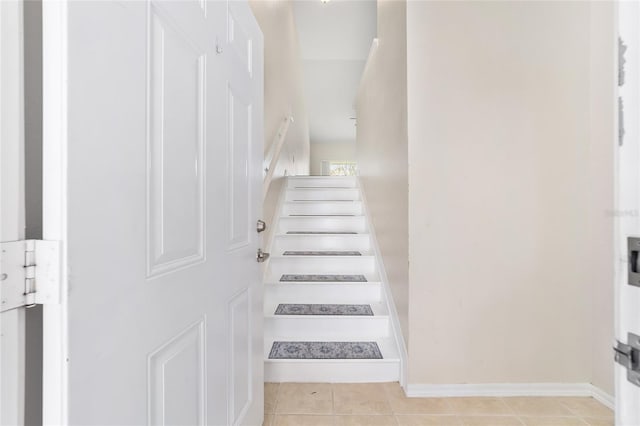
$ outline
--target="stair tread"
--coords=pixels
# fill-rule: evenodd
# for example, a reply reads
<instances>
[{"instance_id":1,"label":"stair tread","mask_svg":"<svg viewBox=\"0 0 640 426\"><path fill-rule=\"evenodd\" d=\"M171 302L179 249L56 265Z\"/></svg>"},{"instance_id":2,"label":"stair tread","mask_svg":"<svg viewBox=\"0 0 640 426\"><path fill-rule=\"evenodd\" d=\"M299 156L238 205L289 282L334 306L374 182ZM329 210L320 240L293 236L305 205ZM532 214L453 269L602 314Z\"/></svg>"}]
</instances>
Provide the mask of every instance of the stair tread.
<instances>
[{"instance_id":1,"label":"stair tread","mask_svg":"<svg viewBox=\"0 0 640 426\"><path fill-rule=\"evenodd\" d=\"M362 256L362 253L359 251L333 251L329 250L325 251L315 250L296 251L292 250L284 251L283 256Z\"/></svg>"},{"instance_id":2,"label":"stair tread","mask_svg":"<svg viewBox=\"0 0 640 426\"><path fill-rule=\"evenodd\" d=\"M355 282L367 282L365 275L359 274L283 274L280 279L281 282Z\"/></svg>"},{"instance_id":3,"label":"stair tread","mask_svg":"<svg viewBox=\"0 0 640 426\"><path fill-rule=\"evenodd\" d=\"M287 231L287 235L329 235L333 234L338 235L355 235L359 234L358 232L350 231Z\"/></svg>"},{"instance_id":4,"label":"stair tread","mask_svg":"<svg viewBox=\"0 0 640 426\"><path fill-rule=\"evenodd\" d=\"M291 214L284 216L285 217L354 217L357 215L353 214Z\"/></svg>"},{"instance_id":5,"label":"stair tread","mask_svg":"<svg viewBox=\"0 0 640 426\"><path fill-rule=\"evenodd\" d=\"M295 186L297 187L289 188L290 189L355 189L355 187L344 187L324 186Z\"/></svg>"}]
</instances>

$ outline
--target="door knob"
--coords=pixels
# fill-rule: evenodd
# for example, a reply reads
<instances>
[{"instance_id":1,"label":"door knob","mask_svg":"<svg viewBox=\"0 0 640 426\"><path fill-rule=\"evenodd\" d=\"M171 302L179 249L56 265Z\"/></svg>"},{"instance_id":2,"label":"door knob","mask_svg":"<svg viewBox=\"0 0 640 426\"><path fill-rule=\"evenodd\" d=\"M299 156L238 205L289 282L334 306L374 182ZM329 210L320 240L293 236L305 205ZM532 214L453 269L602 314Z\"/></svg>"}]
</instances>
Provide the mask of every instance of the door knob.
<instances>
[{"instance_id":1,"label":"door knob","mask_svg":"<svg viewBox=\"0 0 640 426\"><path fill-rule=\"evenodd\" d=\"M266 230L267 227L265 222L262 220L258 220L257 223L257 227L256 229L258 233L260 233Z\"/></svg>"},{"instance_id":2,"label":"door knob","mask_svg":"<svg viewBox=\"0 0 640 426\"><path fill-rule=\"evenodd\" d=\"M262 263L266 261L269 258L270 254L268 253L263 252L261 249L258 249L257 254L257 261L258 263Z\"/></svg>"}]
</instances>

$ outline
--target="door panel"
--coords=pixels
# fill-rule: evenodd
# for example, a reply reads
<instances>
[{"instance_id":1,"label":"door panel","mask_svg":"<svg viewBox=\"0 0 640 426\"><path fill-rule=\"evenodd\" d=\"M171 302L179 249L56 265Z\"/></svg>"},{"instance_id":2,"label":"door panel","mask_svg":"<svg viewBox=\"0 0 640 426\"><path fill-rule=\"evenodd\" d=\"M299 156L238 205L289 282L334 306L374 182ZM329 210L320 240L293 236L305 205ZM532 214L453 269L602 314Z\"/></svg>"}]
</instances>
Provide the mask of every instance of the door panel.
<instances>
[{"instance_id":1,"label":"door panel","mask_svg":"<svg viewBox=\"0 0 640 426\"><path fill-rule=\"evenodd\" d=\"M45 222L45 238L63 239L67 289L61 310L50 309L45 320L62 327L48 331L48 351L61 354L58 366L46 366L45 387L63 394L60 402L48 391L46 404L62 407L59 415L51 409L46 421L76 424L261 424L263 415L261 342L261 272L254 256L261 241L254 227L261 214L262 96L262 71L235 77L238 56L227 42L229 10L234 9L234 28L241 28L251 48L246 59L256 69L262 69L262 36L246 2L153 0L148 2L48 2L45 11L45 106L45 120L64 108L63 129L45 133L46 189L45 208L60 214L60 221Z\"/></svg>"},{"instance_id":2,"label":"door panel","mask_svg":"<svg viewBox=\"0 0 640 426\"><path fill-rule=\"evenodd\" d=\"M252 104L233 87L229 85L228 90L228 108L227 115L229 119L228 127L230 131L228 138L228 163L229 171L228 204L229 208L228 221L230 234L229 249L235 249L249 245L252 232L249 228L250 199L251 195L248 156L251 149Z\"/></svg>"},{"instance_id":3,"label":"door panel","mask_svg":"<svg viewBox=\"0 0 640 426\"><path fill-rule=\"evenodd\" d=\"M149 103L147 109L149 113L148 164L148 244L148 275L152 276L200 262L204 259L204 173L203 162L206 127L205 112L207 103L206 82L206 53L194 45L184 33L162 18L158 6L151 5L151 17L148 82Z\"/></svg>"},{"instance_id":4,"label":"door panel","mask_svg":"<svg viewBox=\"0 0 640 426\"><path fill-rule=\"evenodd\" d=\"M206 385L205 322L204 318L190 326L149 356L148 397L150 424L155 425L173 424L178 425L204 425L206 420Z\"/></svg>"}]
</instances>

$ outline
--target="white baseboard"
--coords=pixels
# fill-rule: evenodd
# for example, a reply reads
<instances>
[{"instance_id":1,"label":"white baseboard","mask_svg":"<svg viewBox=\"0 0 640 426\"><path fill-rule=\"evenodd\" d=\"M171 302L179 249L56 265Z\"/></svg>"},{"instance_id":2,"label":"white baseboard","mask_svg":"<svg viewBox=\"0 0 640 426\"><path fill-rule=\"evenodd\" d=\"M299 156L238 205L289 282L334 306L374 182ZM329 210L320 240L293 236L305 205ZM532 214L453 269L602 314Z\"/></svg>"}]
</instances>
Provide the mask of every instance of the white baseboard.
<instances>
[{"instance_id":1,"label":"white baseboard","mask_svg":"<svg viewBox=\"0 0 640 426\"><path fill-rule=\"evenodd\" d=\"M499 397L522 396L587 396L592 397L611 409L614 408L615 398L589 383L496 383L494 384L444 384L440 385L418 384L408 384L405 389L408 397L462 397L476 396Z\"/></svg>"}]
</instances>

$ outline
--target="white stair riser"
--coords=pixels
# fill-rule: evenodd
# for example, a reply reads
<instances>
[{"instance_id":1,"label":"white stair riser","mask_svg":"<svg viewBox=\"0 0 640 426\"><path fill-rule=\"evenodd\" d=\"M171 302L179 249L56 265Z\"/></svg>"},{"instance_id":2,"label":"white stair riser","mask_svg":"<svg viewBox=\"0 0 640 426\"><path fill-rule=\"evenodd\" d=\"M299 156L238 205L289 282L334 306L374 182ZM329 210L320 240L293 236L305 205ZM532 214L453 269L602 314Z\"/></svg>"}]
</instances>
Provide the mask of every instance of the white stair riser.
<instances>
[{"instance_id":1,"label":"white stair riser","mask_svg":"<svg viewBox=\"0 0 640 426\"><path fill-rule=\"evenodd\" d=\"M399 362L390 362L382 360L364 360L337 362L333 361L313 360L298 361L294 360L266 360L264 373L266 382L309 382L332 383L362 383L398 381L400 374Z\"/></svg>"},{"instance_id":2,"label":"white stair riser","mask_svg":"<svg viewBox=\"0 0 640 426\"><path fill-rule=\"evenodd\" d=\"M289 177L288 182L288 188L323 187L335 187L342 188L344 187L353 188L357 187L357 181L355 177Z\"/></svg>"},{"instance_id":3,"label":"white stair riser","mask_svg":"<svg viewBox=\"0 0 640 426\"><path fill-rule=\"evenodd\" d=\"M281 253L285 251L358 251L363 254L370 250L370 238L368 234L362 235L296 235L276 236L274 243L272 253Z\"/></svg>"},{"instance_id":4,"label":"white stair riser","mask_svg":"<svg viewBox=\"0 0 640 426\"><path fill-rule=\"evenodd\" d=\"M311 231L334 232L354 232L361 233L366 232L366 225L365 218L361 216L355 216L353 217L289 217L281 218L279 222L279 227L278 231L284 234L290 231L307 232Z\"/></svg>"},{"instance_id":5,"label":"white stair riser","mask_svg":"<svg viewBox=\"0 0 640 426\"><path fill-rule=\"evenodd\" d=\"M357 201L353 202L310 202L296 202L286 203L283 207L283 215L287 216L292 215L362 215L363 211L361 202Z\"/></svg>"},{"instance_id":6,"label":"white stair riser","mask_svg":"<svg viewBox=\"0 0 640 426\"><path fill-rule=\"evenodd\" d=\"M372 256L343 256L337 257L315 256L306 256L302 257L292 256L284 256L280 257L272 257L270 264L271 272L277 275L288 274L369 274L375 273L375 258Z\"/></svg>"},{"instance_id":7,"label":"white stair riser","mask_svg":"<svg viewBox=\"0 0 640 426\"><path fill-rule=\"evenodd\" d=\"M354 340L371 340L388 337L389 333L389 321L387 316L367 316L353 317L341 316L337 317L323 316L297 316L279 315L265 318L265 333L271 336L284 336L298 340L320 341L349 339Z\"/></svg>"},{"instance_id":8,"label":"white stair riser","mask_svg":"<svg viewBox=\"0 0 640 426\"><path fill-rule=\"evenodd\" d=\"M360 194L358 189L331 189L319 188L317 189L291 189L287 190L285 201L321 200L331 201L338 200L360 200Z\"/></svg>"},{"instance_id":9,"label":"white stair riser","mask_svg":"<svg viewBox=\"0 0 640 426\"><path fill-rule=\"evenodd\" d=\"M380 302L382 296L380 283L368 284L370 283L356 284L327 284L319 283L305 284L301 283L287 284L280 283L265 286L265 305L269 306L279 303L298 303L347 304L376 303Z\"/></svg>"}]
</instances>

